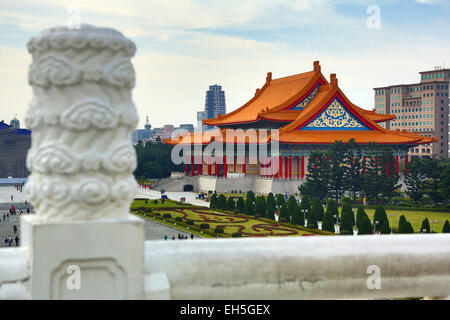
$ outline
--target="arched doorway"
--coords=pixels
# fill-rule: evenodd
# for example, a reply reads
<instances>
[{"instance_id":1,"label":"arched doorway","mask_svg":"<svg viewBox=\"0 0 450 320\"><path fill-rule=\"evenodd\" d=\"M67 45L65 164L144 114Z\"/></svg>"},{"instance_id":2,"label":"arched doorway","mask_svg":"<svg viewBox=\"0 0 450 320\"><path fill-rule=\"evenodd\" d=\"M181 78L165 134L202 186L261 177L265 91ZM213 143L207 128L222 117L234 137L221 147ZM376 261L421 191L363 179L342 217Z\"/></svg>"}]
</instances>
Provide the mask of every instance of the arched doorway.
<instances>
[{"instance_id":1,"label":"arched doorway","mask_svg":"<svg viewBox=\"0 0 450 320\"><path fill-rule=\"evenodd\" d=\"M185 185L184 184L183 191L187 192L195 190L194 189L193 185L189 184Z\"/></svg>"}]
</instances>

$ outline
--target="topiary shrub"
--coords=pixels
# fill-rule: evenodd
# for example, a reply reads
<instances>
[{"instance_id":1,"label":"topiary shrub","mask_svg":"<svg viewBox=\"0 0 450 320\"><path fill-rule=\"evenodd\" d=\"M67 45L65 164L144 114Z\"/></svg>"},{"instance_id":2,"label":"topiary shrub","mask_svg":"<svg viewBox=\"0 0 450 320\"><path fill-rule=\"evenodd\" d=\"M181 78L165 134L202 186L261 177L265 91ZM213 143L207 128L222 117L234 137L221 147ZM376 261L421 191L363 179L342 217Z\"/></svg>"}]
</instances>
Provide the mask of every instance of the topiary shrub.
<instances>
[{"instance_id":1,"label":"topiary shrub","mask_svg":"<svg viewBox=\"0 0 450 320\"><path fill-rule=\"evenodd\" d=\"M232 234L232 237L242 237L242 233L238 232L236 232Z\"/></svg>"},{"instance_id":2,"label":"topiary shrub","mask_svg":"<svg viewBox=\"0 0 450 320\"><path fill-rule=\"evenodd\" d=\"M159 212L154 215L159 216L161 215L161 214Z\"/></svg>"},{"instance_id":3,"label":"topiary shrub","mask_svg":"<svg viewBox=\"0 0 450 320\"><path fill-rule=\"evenodd\" d=\"M163 218L167 218L168 219L172 217L171 214L167 213L166 212L163 216Z\"/></svg>"},{"instance_id":4,"label":"topiary shrub","mask_svg":"<svg viewBox=\"0 0 450 320\"><path fill-rule=\"evenodd\" d=\"M180 217L176 217L175 220L181 222L184 220Z\"/></svg>"},{"instance_id":5,"label":"topiary shrub","mask_svg":"<svg viewBox=\"0 0 450 320\"><path fill-rule=\"evenodd\" d=\"M200 229L210 229L210 225L206 223L202 223L201 225L200 223Z\"/></svg>"},{"instance_id":6,"label":"topiary shrub","mask_svg":"<svg viewBox=\"0 0 450 320\"><path fill-rule=\"evenodd\" d=\"M194 225L194 221L192 220L187 220L187 225Z\"/></svg>"},{"instance_id":7,"label":"topiary shrub","mask_svg":"<svg viewBox=\"0 0 450 320\"><path fill-rule=\"evenodd\" d=\"M222 227L216 227L214 231L214 233L223 234L224 232L224 228Z\"/></svg>"},{"instance_id":8,"label":"topiary shrub","mask_svg":"<svg viewBox=\"0 0 450 320\"><path fill-rule=\"evenodd\" d=\"M147 213L151 213L152 211L152 209L150 208L144 208L143 211Z\"/></svg>"}]
</instances>

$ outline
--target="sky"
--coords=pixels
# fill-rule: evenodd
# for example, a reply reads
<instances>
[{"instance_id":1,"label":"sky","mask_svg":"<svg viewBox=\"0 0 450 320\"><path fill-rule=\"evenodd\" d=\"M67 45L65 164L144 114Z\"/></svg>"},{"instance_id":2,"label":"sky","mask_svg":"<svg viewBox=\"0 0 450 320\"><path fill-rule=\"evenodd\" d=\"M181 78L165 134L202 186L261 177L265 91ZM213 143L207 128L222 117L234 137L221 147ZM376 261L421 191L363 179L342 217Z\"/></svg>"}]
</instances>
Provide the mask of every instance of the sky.
<instances>
[{"instance_id":1,"label":"sky","mask_svg":"<svg viewBox=\"0 0 450 320\"><path fill-rule=\"evenodd\" d=\"M402 83L414 83L420 81L418 71L432 70L436 66L450 67L450 0L210 0L77 0L18 0L12 1L0 0L0 118L8 122L15 116L24 124L23 119L32 95L27 76L31 58L26 49L27 41L43 29L58 25L65 25L79 17L82 23L115 28L137 44L137 52L132 61L136 72L136 86L132 94L141 119L138 127L143 127L147 114L153 127L160 127L166 124L196 123L196 112L204 109L206 91L210 85L219 84L225 91L227 112L234 110L252 98L256 89L264 85L267 72L272 72L274 78L310 71L314 60L319 60L325 77L329 78L329 73L336 73L340 87L352 102L365 109L373 109L373 88Z\"/></svg>"}]
</instances>

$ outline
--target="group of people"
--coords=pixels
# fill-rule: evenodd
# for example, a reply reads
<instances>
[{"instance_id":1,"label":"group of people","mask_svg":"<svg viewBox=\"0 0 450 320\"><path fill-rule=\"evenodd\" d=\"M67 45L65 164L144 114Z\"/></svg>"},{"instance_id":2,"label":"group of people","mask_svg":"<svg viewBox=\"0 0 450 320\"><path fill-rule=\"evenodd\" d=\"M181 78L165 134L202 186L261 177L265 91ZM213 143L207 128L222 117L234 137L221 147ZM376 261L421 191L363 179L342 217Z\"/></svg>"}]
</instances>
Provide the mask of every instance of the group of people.
<instances>
[{"instance_id":1,"label":"group of people","mask_svg":"<svg viewBox=\"0 0 450 320\"><path fill-rule=\"evenodd\" d=\"M4 241L5 245L6 246L7 246L11 247L13 242L13 240L12 236L7 236ZM16 247L17 246L19 246L19 238L17 234L14 239Z\"/></svg>"},{"instance_id":2,"label":"group of people","mask_svg":"<svg viewBox=\"0 0 450 320\"><path fill-rule=\"evenodd\" d=\"M186 235L178 233L178 240L187 240L189 237ZM193 239L194 239L194 236L191 232L190 238ZM168 240L168 238L166 234L164 237L164 240ZM173 235L172 238L172 240L176 240L175 235Z\"/></svg>"}]
</instances>

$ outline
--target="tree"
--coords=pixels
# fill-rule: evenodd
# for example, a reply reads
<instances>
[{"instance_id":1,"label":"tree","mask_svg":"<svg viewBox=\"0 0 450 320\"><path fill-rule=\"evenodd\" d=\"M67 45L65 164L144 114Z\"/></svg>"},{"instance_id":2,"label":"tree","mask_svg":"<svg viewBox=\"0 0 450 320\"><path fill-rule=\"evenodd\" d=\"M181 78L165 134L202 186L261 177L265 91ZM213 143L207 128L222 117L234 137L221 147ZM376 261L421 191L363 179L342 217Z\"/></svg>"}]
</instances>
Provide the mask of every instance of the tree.
<instances>
[{"instance_id":1,"label":"tree","mask_svg":"<svg viewBox=\"0 0 450 320\"><path fill-rule=\"evenodd\" d=\"M380 231L380 229L384 221L386 221L388 226L389 226L388 218L387 217L386 212L383 206L379 204L379 205L376 206L374 215L374 219L375 230L376 232Z\"/></svg>"},{"instance_id":2,"label":"tree","mask_svg":"<svg viewBox=\"0 0 450 320\"><path fill-rule=\"evenodd\" d=\"M308 159L307 169L306 182L299 186L299 190L302 195L307 195L311 197L319 197L320 199L324 199L327 197L328 193L329 167L329 162L326 157L325 153L318 151L312 151Z\"/></svg>"},{"instance_id":3,"label":"tree","mask_svg":"<svg viewBox=\"0 0 450 320\"><path fill-rule=\"evenodd\" d=\"M390 234L391 230L390 229L388 220L383 220L380 226L380 229L379 230L381 234Z\"/></svg>"},{"instance_id":4,"label":"tree","mask_svg":"<svg viewBox=\"0 0 450 320\"><path fill-rule=\"evenodd\" d=\"M377 202L380 192L382 189L382 181L379 174L380 168L378 158L380 153L378 145L374 143L369 143L367 152L363 158L362 185L363 194L370 200Z\"/></svg>"},{"instance_id":5,"label":"tree","mask_svg":"<svg viewBox=\"0 0 450 320\"><path fill-rule=\"evenodd\" d=\"M223 210L227 210L228 204L226 198L223 194L220 194L218 198L217 208Z\"/></svg>"},{"instance_id":6,"label":"tree","mask_svg":"<svg viewBox=\"0 0 450 320\"><path fill-rule=\"evenodd\" d=\"M402 234L410 234L414 233L414 232L413 228L410 222L405 220L405 221L400 224L399 227L399 233Z\"/></svg>"},{"instance_id":7,"label":"tree","mask_svg":"<svg viewBox=\"0 0 450 320\"><path fill-rule=\"evenodd\" d=\"M244 213L245 211L245 203L243 197L239 197L237 203L236 207L240 213Z\"/></svg>"},{"instance_id":8,"label":"tree","mask_svg":"<svg viewBox=\"0 0 450 320\"><path fill-rule=\"evenodd\" d=\"M272 205L268 205L266 209L266 218L268 219L275 220L274 214L275 210L275 207Z\"/></svg>"},{"instance_id":9,"label":"tree","mask_svg":"<svg viewBox=\"0 0 450 320\"><path fill-rule=\"evenodd\" d=\"M352 197L352 199L356 199L358 195L362 192L361 169L361 149L360 147L353 138L348 141L344 154L345 155L344 160L345 167L344 178L345 190L349 191Z\"/></svg>"},{"instance_id":10,"label":"tree","mask_svg":"<svg viewBox=\"0 0 450 320\"><path fill-rule=\"evenodd\" d=\"M286 204L283 204L281 207L280 211L279 216L280 219L284 219L286 223L287 222L290 222L290 219L289 210Z\"/></svg>"},{"instance_id":11,"label":"tree","mask_svg":"<svg viewBox=\"0 0 450 320\"><path fill-rule=\"evenodd\" d=\"M380 159L380 170L381 174L380 177L382 181L381 186L381 191L383 199L387 199L390 204L392 198L397 190L401 187L398 183L399 179L399 175L396 169L396 163L391 147L387 147L382 149L382 153Z\"/></svg>"},{"instance_id":12,"label":"tree","mask_svg":"<svg viewBox=\"0 0 450 320\"><path fill-rule=\"evenodd\" d=\"M355 224L355 219L353 211L351 206L349 202L345 202L341 210L341 218L345 212L345 214L347 214L350 219L351 224L352 228Z\"/></svg>"},{"instance_id":13,"label":"tree","mask_svg":"<svg viewBox=\"0 0 450 320\"><path fill-rule=\"evenodd\" d=\"M358 235L366 235L373 234L373 232L371 224L368 216L366 215L362 215L359 223L358 230Z\"/></svg>"},{"instance_id":14,"label":"tree","mask_svg":"<svg viewBox=\"0 0 450 320\"><path fill-rule=\"evenodd\" d=\"M336 220L333 216L333 214L329 211L327 211L324 215L323 223L322 226L322 230L328 231L330 232L334 232L334 225L336 221Z\"/></svg>"},{"instance_id":15,"label":"tree","mask_svg":"<svg viewBox=\"0 0 450 320\"><path fill-rule=\"evenodd\" d=\"M217 194L215 191L211 197L210 202L210 208L215 209L219 208L218 207L218 201Z\"/></svg>"},{"instance_id":16,"label":"tree","mask_svg":"<svg viewBox=\"0 0 450 320\"><path fill-rule=\"evenodd\" d=\"M359 206L357 210L356 221L356 225L358 228L359 229L361 228L361 224L364 216L365 217L369 218L368 217L363 207L361 206ZM370 218L369 220L369 225L370 223ZM372 233L371 231L370 233ZM359 232L358 233L359 235Z\"/></svg>"},{"instance_id":17,"label":"tree","mask_svg":"<svg viewBox=\"0 0 450 320\"><path fill-rule=\"evenodd\" d=\"M447 221L445 222L442 230L442 233L450 233L450 227L449 220L445 220Z\"/></svg>"},{"instance_id":18,"label":"tree","mask_svg":"<svg viewBox=\"0 0 450 320\"><path fill-rule=\"evenodd\" d=\"M135 146L137 161L137 166L134 174L137 179L164 178L169 177L172 171L184 172L184 164L175 165L171 160L171 154L174 146L163 143L160 141L142 143L142 141Z\"/></svg>"},{"instance_id":19,"label":"tree","mask_svg":"<svg viewBox=\"0 0 450 320\"><path fill-rule=\"evenodd\" d=\"M286 203L285 198L286 197L282 194L280 193L278 194L277 194L275 198L276 200L276 205L281 207L283 205Z\"/></svg>"},{"instance_id":20,"label":"tree","mask_svg":"<svg viewBox=\"0 0 450 320\"><path fill-rule=\"evenodd\" d=\"M439 194L442 199L447 199L447 203L450 198L450 165L447 165L441 172L440 180L439 185Z\"/></svg>"},{"instance_id":21,"label":"tree","mask_svg":"<svg viewBox=\"0 0 450 320\"><path fill-rule=\"evenodd\" d=\"M316 196L313 200L311 208L311 215L314 215L315 220L318 221L323 221L324 216L324 212L322 204L319 198L317 197Z\"/></svg>"},{"instance_id":22,"label":"tree","mask_svg":"<svg viewBox=\"0 0 450 320\"><path fill-rule=\"evenodd\" d=\"M399 219L399 228L398 226L399 232L403 223L407 222L406 217L403 215L401 215Z\"/></svg>"},{"instance_id":23,"label":"tree","mask_svg":"<svg viewBox=\"0 0 450 320\"><path fill-rule=\"evenodd\" d=\"M250 215L254 215L255 213L255 200L251 198L247 198L245 202L245 214Z\"/></svg>"},{"instance_id":24,"label":"tree","mask_svg":"<svg viewBox=\"0 0 450 320\"><path fill-rule=\"evenodd\" d=\"M300 205L302 210L307 210L307 214L309 215L311 211L311 206L310 199L308 195L304 195L301 201Z\"/></svg>"},{"instance_id":25,"label":"tree","mask_svg":"<svg viewBox=\"0 0 450 320\"><path fill-rule=\"evenodd\" d=\"M260 215L261 217L265 217L266 213L266 208L265 197L263 196L258 196L256 200L256 205L255 210L256 214Z\"/></svg>"},{"instance_id":26,"label":"tree","mask_svg":"<svg viewBox=\"0 0 450 320\"><path fill-rule=\"evenodd\" d=\"M267 206L273 206L274 208L276 207L276 203L274 194L271 192L270 192L267 197L267 202L266 200Z\"/></svg>"},{"instance_id":27,"label":"tree","mask_svg":"<svg viewBox=\"0 0 450 320\"><path fill-rule=\"evenodd\" d=\"M235 202L233 198L234 197L229 197L228 200L227 209L230 211L234 211L236 208Z\"/></svg>"},{"instance_id":28,"label":"tree","mask_svg":"<svg viewBox=\"0 0 450 320\"><path fill-rule=\"evenodd\" d=\"M336 201L340 201L343 195L345 188L345 183L344 183L346 168L344 161L345 146L341 141L337 141L331 146L327 155L329 162L329 166L328 189L330 194Z\"/></svg>"},{"instance_id":29,"label":"tree","mask_svg":"<svg viewBox=\"0 0 450 320\"><path fill-rule=\"evenodd\" d=\"M304 226L304 217L302 212L301 211L301 207L297 205L294 210L294 214L292 220L292 224L303 226Z\"/></svg>"},{"instance_id":30,"label":"tree","mask_svg":"<svg viewBox=\"0 0 450 320\"><path fill-rule=\"evenodd\" d=\"M342 208L341 213L341 220L340 233L343 234L352 234L353 230L354 222L355 218L351 207L349 203L345 202Z\"/></svg>"},{"instance_id":31,"label":"tree","mask_svg":"<svg viewBox=\"0 0 450 320\"><path fill-rule=\"evenodd\" d=\"M330 213L334 220L333 225L337 221L339 214L337 204L337 202L332 199L329 199L328 202L326 210L326 213ZM334 217L335 216L337 217Z\"/></svg>"},{"instance_id":32,"label":"tree","mask_svg":"<svg viewBox=\"0 0 450 320\"><path fill-rule=\"evenodd\" d=\"M405 176L406 192L411 199L417 204L419 203L423 196L424 192L424 182L426 178L424 164L422 160L417 157L413 157L410 162L408 166L408 176Z\"/></svg>"},{"instance_id":33,"label":"tree","mask_svg":"<svg viewBox=\"0 0 450 320\"><path fill-rule=\"evenodd\" d=\"M289 212L289 215L292 216L294 215L294 211L297 206L297 201L293 195L292 195L290 196L289 196L287 204Z\"/></svg>"},{"instance_id":34,"label":"tree","mask_svg":"<svg viewBox=\"0 0 450 320\"><path fill-rule=\"evenodd\" d=\"M425 218L422 223L421 229L420 231L424 233L430 233L431 231L430 224L428 218Z\"/></svg>"},{"instance_id":35,"label":"tree","mask_svg":"<svg viewBox=\"0 0 450 320\"><path fill-rule=\"evenodd\" d=\"M433 199L435 205L437 205L440 200L442 200L439 185L440 187L440 178L441 174L439 166L439 160L432 158L424 158L424 168L426 175L427 179L425 183L425 193Z\"/></svg>"},{"instance_id":36,"label":"tree","mask_svg":"<svg viewBox=\"0 0 450 320\"><path fill-rule=\"evenodd\" d=\"M307 228L314 229L318 229L318 226L316 218L314 214L310 214L308 218L307 224Z\"/></svg>"},{"instance_id":37,"label":"tree","mask_svg":"<svg viewBox=\"0 0 450 320\"><path fill-rule=\"evenodd\" d=\"M254 192L250 190L251 191L248 191L246 196L246 200L252 202L250 203L254 203L256 202L256 198Z\"/></svg>"}]
</instances>

